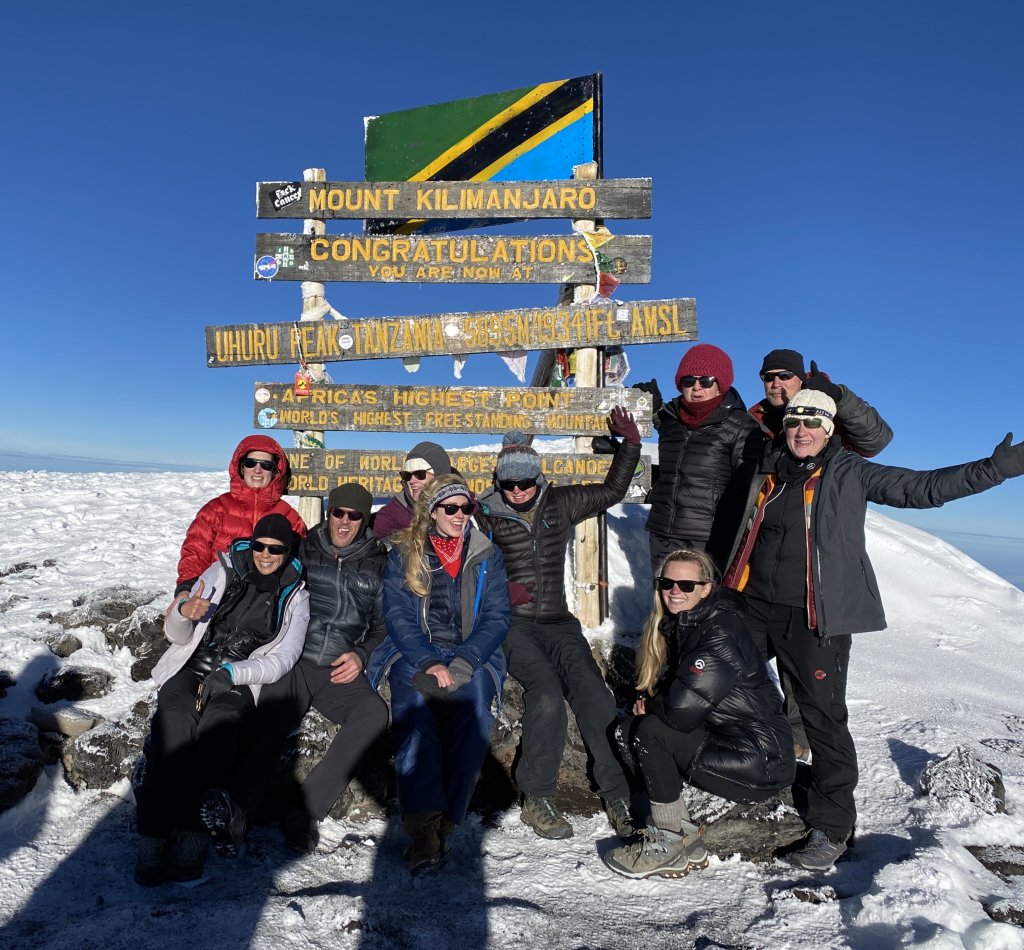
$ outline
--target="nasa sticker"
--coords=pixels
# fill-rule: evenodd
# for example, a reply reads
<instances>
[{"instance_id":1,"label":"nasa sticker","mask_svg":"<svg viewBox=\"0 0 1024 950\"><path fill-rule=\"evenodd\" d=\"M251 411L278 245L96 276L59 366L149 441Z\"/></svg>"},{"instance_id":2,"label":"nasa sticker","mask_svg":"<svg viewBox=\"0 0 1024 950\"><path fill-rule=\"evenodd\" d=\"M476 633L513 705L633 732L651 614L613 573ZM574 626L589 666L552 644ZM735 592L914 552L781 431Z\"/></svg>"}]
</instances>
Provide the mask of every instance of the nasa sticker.
<instances>
[{"instance_id":1,"label":"nasa sticker","mask_svg":"<svg viewBox=\"0 0 1024 950\"><path fill-rule=\"evenodd\" d=\"M270 280L278 273L279 267L277 258L273 255L263 255L256 260L255 267L255 272L256 276L262 279Z\"/></svg>"},{"instance_id":2,"label":"nasa sticker","mask_svg":"<svg viewBox=\"0 0 1024 950\"><path fill-rule=\"evenodd\" d=\"M267 407L259 411L257 418L258 424L264 428L271 428L276 426L278 419L277 409Z\"/></svg>"},{"instance_id":3,"label":"nasa sticker","mask_svg":"<svg viewBox=\"0 0 1024 950\"><path fill-rule=\"evenodd\" d=\"M254 396L256 403L265 404L270 401L271 395L269 390L263 386L256 389Z\"/></svg>"}]
</instances>

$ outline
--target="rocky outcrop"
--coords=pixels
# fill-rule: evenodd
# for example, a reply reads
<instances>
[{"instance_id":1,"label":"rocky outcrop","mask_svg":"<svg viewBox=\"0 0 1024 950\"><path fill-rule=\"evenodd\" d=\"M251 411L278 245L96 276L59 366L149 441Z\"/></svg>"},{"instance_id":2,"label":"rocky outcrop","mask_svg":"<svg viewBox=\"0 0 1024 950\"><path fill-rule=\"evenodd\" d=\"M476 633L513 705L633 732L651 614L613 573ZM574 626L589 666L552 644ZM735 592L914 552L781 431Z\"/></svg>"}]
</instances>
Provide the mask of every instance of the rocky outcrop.
<instances>
[{"instance_id":1,"label":"rocky outcrop","mask_svg":"<svg viewBox=\"0 0 1024 950\"><path fill-rule=\"evenodd\" d=\"M39 731L36 726L26 721L11 719L0 719L0 811L6 810L24 798L33 788L44 765L44 754L40 744Z\"/></svg>"}]
</instances>

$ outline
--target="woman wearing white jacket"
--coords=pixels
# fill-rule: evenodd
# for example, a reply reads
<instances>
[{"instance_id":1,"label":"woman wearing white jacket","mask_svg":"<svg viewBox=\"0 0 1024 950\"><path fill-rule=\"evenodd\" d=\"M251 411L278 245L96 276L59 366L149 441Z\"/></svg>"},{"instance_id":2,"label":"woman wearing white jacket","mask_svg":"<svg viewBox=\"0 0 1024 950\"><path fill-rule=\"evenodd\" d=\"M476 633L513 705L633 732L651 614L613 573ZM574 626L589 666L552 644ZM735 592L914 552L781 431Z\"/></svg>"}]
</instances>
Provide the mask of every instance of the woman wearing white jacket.
<instances>
[{"instance_id":1,"label":"woman wearing white jacket","mask_svg":"<svg viewBox=\"0 0 1024 950\"><path fill-rule=\"evenodd\" d=\"M292 668L300 657L310 614L301 563L291 557L295 539L286 517L271 513L256 524L252 539L237 539L197 580L188 599L177 602L165 619L164 630L170 644L151 674L158 687L157 708L152 721L144 779L137 793L140 847L135 869L136 882L148 886L167 880L191 880L201 875L210 835L222 838L229 849L237 846L244 832L244 817L225 791L235 769L262 684L274 683Z\"/></svg>"}]
</instances>

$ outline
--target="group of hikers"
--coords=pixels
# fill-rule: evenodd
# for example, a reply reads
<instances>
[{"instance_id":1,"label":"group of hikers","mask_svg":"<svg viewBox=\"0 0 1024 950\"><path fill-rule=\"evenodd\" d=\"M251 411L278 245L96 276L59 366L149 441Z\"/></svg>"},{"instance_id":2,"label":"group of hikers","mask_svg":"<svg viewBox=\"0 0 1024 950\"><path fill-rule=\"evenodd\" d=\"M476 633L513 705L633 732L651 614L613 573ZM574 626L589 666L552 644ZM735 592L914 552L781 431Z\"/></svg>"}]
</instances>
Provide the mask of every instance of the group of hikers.
<instances>
[{"instance_id":1,"label":"group of hikers","mask_svg":"<svg viewBox=\"0 0 1024 950\"><path fill-rule=\"evenodd\" d=\"M440 864L467 810L488 750L494 714L507 674L523 687L522 739L511 776L522 795L521 820L544 839L568 839L574 828L555 802L570 706L588 751L594 783L619 844L602 858L610 869L631 878L679 877L708 864L702 831L686 809L687 784L735 802L753 803L776 796L794 782L798 760L806 763L801 811L808 833L791 858L808 871L828 871L845 852L856 822L857 754L848 727L846 688L852 634L886 627L879 591L864 545L866 502L923 509L985 490L1024 473L1024 446L1007 435L988 458L932 471L915 471L867 461L889 443L893 432L873 407L790 348L771 351L759 371L766 396L748 411L733 384L733 362L719 347L698 343L684 353L674 380L679 395L664 403L656 380L637 385L650 396L660 456L648 502L653 603L636 654L636 699L623 717L565 595L566 552L571 528L623 500L640 459L641 439L634 417L619 406L609 416L611 464L601 484L555 485L543 474L540 456L520 433L505 435L491 486L477 498L440 445L424 441L408 452L401 469L402 491L374 514L371 493L353 481L329 492L326 519L310 530L283 497L289 480L287 455L264 434L243 438L229 462L230 490L201 508L182 543L176 590L164 621L169 647L152 672L158 694L137 802L140 841L134 879L146 886L201 877L211 839L223 851L237 851L256 816L287 741L312 707L339 728L328 750L287 802L281 825L287 845L308 854L318 845L320 827L366 752L391 726L400 818L410 841L403 856L413 873ZM646 788L648 805L633 809L630 781ZM391 710L376 690L388 680Z\"/></svg>"}]
</instances>

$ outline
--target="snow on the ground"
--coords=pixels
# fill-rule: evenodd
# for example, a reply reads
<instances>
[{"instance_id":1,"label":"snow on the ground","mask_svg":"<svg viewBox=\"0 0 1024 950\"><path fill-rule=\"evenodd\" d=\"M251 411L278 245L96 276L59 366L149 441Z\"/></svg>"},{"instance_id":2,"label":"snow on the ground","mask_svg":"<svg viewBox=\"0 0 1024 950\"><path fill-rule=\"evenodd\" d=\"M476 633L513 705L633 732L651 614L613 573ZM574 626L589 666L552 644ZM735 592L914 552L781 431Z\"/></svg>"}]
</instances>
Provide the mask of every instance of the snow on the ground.
<instances>
[{"instance_id":1,"label":"snow on the ground","mask_svg":"<svg viewBox=\"0 0 1024 950\"><path fill-rule=\"evenodd\" d=\"M632 882L607 872L599 855L616 842L601 815L573 819L576 836L567 842L545 842L521 825L514 810L492 827L472 820L455 835L453 856L440 872L412 880L403 868L397 822L326 822L320 853L304 858L285 853L275 829L256 829L249 852L234 862L212 856L206 877L198 884L141 889L131 881L135 846L130 788L74 793L56 765L48 768L29 798L0 816L0 946L13 948L376 947L664 947L881 948L912 944L938 948L1024 948L1024 930L989 920L981 905L1012 896L1014 889L980 866L965 845L1024 845L1024 694L1020 659L1024 638L1024 594L940 540L871 512L868 523L869 548L882 588L890 629L855 637L849 687L852 728L861 762L857 845L832 873L810 878L781 861L759 867L732 857L680 881ZM0 667L21 680L0 702L0 717L24 717L34 703L33 683L57 662L38 638L51 626L37 615L68 609L75 598L122 582L169 599L183 531L203 501L227 488L227 476L212 474L66 474L0 472L0 572L27 560L37 569L0 577ZM651 601L642 507L622 505L609 513L611 617L593 637L633 641ZM962 809L953 813L914 792L915 779L925 765L964 743L1004 771L1008 809L1005 815L979 817ZM117 679L109 696L80 704L110 717L123 715L152 688L129 680L130 657L110 654L100 630L85 628L76 661L108 669ZM817 904L796 898L793 887L836 896Z\"/></svg>"}]
</instances>

